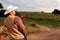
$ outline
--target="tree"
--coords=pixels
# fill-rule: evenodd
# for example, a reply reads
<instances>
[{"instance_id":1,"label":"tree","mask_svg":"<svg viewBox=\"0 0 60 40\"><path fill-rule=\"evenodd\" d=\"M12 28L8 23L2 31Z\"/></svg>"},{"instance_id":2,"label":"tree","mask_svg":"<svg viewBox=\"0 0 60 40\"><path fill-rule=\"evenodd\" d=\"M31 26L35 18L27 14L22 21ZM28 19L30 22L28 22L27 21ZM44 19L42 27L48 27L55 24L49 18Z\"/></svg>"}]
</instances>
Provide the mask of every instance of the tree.
<instances>
[{"instance_id":1,"label":"tree","mask_svg":"<svg viewBox=\"0 0 60 40\"><path fill-rule=\"evenodd\" d=\"M3 7L1 2L0 4L0 17L5 17L4 14L5 10L3 10Z\"/></svg>"},{"instance_id":2,"label":"tree","mask_svg":"<svg viewBox=\"0 0 60 40\"><path fill-rule=\"evenodd\" d=\"M55 10L51 13L56 14L60 14L60 11L57 9L53 9Z\"/></svg>"},{"instance_id":3,"label":"tree","mask_svg":"<svg viewBox=\"0 0 60 40\"><path fill-rule=\"evenodd\" d=\"M0 9L4 8L3 7L1 2L0 5Z\"/></svg>"},{"instance_id":4,"label":"tree","mask_svg":"<svg viewBox=\"0 0 60 40\"><path fill-rule=\"evenodd\" d=\"M43 11L41 11L41 13L46 13Z\"/></svg>"}]
</instances>

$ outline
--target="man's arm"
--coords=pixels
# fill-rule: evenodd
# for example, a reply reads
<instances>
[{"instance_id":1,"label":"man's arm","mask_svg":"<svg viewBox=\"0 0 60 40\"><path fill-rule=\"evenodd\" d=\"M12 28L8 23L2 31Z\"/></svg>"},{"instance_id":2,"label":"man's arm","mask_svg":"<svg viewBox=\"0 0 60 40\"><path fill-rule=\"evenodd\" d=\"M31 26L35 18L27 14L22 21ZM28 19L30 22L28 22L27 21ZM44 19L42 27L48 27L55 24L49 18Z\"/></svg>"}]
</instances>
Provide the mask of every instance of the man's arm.
<instances>
[{"instance_id":1,"label":"man's arm","mask_svg":"<svg viewBox=\"0 0 60 40\"><path fill-rule=\"evenodd\" d=\"M22 33L25 37L27 40L26 35L27 37L27 32L26 28L23 23L20 17L16 17L15 20L16 23L17 21L17 24Z\"/></svg>"}]
</instances>

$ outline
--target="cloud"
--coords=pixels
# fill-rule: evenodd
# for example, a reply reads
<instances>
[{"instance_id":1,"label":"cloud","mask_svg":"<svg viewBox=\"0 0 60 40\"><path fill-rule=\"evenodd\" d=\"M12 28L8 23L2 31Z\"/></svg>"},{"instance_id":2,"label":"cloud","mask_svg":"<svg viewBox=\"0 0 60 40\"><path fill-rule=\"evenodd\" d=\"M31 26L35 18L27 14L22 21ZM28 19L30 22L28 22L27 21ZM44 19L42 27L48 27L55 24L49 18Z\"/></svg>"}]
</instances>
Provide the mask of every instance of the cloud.
<instances>
[{"instance_id":1,"label":"cloud","mask_svg":"<svg viewBox=\"0 0 60 40\"><path fill-rule=\"evenodd\" d=\"M19 9L17 10L24 11L42 11L40 10L48 11L52 10L56 8L59 9L60 7L60 3L57 2L60 2L60 0L1 0L4 6L7 7L9 5L14 5L19 7Z\"/></svg>"},{"instance_id":2,"label":"cloud","mask_svg":"<svg viewBox=\"0 0 60 40\"><path fill-rule=\"evenodd\" d=\"M55 0L58 2L60 2L60 0Z\"/></svg>"},{"instance_id":3,"label":"cloud","mask_svg":"<svg viewBox=\"0 0 60 40\"><path fill-rule=\"evenodd\" d=\"M3 2L0 0L0 4L1 3Z\"/></svg>"}]
</instances>

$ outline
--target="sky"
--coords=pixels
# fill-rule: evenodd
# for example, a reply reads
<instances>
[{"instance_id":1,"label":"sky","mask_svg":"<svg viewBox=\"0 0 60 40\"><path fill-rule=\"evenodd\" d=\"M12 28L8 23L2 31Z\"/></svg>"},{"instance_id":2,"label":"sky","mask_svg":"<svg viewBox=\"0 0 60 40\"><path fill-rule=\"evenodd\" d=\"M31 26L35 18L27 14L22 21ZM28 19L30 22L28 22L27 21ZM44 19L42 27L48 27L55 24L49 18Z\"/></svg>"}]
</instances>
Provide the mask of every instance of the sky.
<instances>
[{"instance_id":1,"label":"sky","mask_svg":"<svg viewBox=\"0 0 60 40\"><path fill-rule=\"evenodd\" d=\"M8 8L6 7L10 5L18 6L19 10L18 8L18 11L27 11L38 12L43 11L50 12L54 10L55 9L60 9L60 0L0 0L0 1L4 7L4 8Z\"/></svg>"}]
</instances>

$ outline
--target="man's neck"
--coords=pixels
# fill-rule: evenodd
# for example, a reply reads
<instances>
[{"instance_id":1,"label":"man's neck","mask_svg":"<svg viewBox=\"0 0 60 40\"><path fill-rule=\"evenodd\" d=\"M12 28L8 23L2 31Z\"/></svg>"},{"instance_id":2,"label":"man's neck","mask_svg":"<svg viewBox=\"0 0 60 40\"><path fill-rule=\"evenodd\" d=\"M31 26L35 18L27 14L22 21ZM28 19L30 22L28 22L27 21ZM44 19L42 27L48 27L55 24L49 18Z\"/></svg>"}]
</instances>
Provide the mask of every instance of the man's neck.
<instances>
[{"instance_id":1,"label":"man's neck","mask_svg":"<svg viewBox=\"0 0 60 40\"><path fill-rule=\"evenodd\" d=\"M9 17L14 17L16 15L9 15Z\"/></svg>"}]
</instances>

